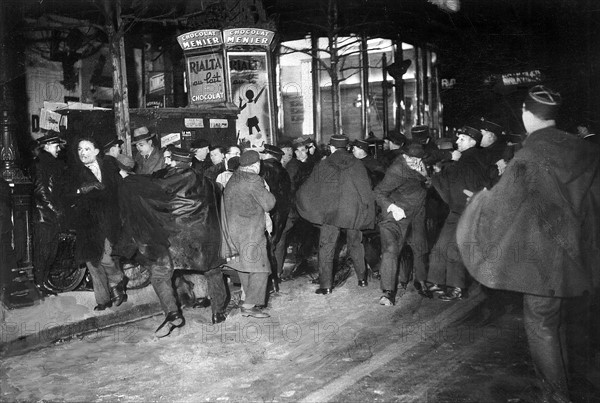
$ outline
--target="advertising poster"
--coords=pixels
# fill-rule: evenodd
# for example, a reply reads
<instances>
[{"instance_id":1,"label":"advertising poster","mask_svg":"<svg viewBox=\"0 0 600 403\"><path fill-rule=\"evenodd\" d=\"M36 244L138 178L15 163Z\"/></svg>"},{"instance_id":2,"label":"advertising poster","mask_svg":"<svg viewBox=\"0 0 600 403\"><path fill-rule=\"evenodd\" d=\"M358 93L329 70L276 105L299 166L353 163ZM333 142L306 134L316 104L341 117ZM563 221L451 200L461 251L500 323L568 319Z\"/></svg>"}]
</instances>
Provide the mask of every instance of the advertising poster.
<instances>
[{"instance_id":1,"label":"advertising poster","mask_svg":"<svg viewBox=\"0 0 600 403\"><path fill-rule=\"evenodd\" d=\"M223 55L220 53L207 53L194 56L189 56L186 58L189 88L189 97L191 105L199 106L214 103L226 102L225 93Z\"/></svg>"},{"instance_id":2,"label":"advertising poster","mask_svg":"<svg viewBox=\"0 0 600 403\"><path fill-rule=\"evenodd\" d=\"M266 53L256 52L228 52L228 62L231 87L232 101L241 109L236 124L236 134L238 138L238 142L250 147L261 147L266 143L272 143L271 134L271 111L267 59Z\"/></svg>"}]
</instances>

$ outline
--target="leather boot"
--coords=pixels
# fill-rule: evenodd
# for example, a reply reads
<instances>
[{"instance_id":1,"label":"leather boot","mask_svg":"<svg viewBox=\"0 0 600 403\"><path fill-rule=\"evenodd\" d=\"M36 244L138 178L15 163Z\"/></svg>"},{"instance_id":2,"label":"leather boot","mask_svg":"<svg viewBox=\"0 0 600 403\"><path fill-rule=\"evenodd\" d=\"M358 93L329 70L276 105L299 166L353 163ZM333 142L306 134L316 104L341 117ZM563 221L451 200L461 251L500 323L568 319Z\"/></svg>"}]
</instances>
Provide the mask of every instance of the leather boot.
<instances>
[{"instance_id":1,"label":"leather boot","mask_svg":"<svg viewBox=\"0 0 600 403\"><path fill-rule=\"evenodd\" d=\"M128 298L126 292L126 284L128 280L128 277L123 277L123 279L115 286L110 289L111 300L115 306L120 306L124 302L126 302Z\"/></svg>"}]
</instances>

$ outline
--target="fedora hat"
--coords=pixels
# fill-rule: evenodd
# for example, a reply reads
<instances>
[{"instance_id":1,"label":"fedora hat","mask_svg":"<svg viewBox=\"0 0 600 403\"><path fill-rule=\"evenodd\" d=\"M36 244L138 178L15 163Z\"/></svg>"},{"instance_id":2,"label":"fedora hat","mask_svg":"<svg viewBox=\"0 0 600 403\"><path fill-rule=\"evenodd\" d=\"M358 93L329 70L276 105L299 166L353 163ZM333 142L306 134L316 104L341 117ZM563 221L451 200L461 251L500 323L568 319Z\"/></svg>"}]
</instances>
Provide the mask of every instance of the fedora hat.
<instances>
[{"instance_id":1,"label":"fedora hat","mask_svg":"<svg viewBox=\"0 0 600 403\"><path fill-rule=\"evenodd\" d=\"M143 127L136 128L133 133L132 144L135 144L140 141L148 140L152 138L156 135L155 133L150 131L146 126L141 126Z\"/></svg>"}]
</instances>

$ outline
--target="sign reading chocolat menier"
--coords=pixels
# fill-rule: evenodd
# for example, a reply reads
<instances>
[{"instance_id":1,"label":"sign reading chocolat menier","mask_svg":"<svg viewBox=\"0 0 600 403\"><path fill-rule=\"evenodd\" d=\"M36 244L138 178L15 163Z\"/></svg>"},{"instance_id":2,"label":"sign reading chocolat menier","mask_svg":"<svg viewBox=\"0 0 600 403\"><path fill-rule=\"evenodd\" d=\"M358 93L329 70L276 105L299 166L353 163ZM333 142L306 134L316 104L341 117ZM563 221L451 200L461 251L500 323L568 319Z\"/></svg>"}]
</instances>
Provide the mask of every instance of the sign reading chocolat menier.
<instances>
[{"instance_id":1,"label":"sign reading chocolat menier","mask_svg":"<svg viewBox=\"0 0 600 403\"><path fill-rule=\"evenodd\" d=\"M233 29L229 29L223 30L223 39L226 46L257 46L269 48L274 38L275 32L268 30L256 28L235 28Z\"/></svg>"},{"instance_id":2,"label":"sign reading chocolat menier","mask_svg":"<svg viewBox=\"0 0 600 403\"><path fill-rule=\"evenodd\" d=\"M206 29L204 30L198 30L189 32L178 36L177 38L178 42L183 50L186 51L223 45L222 35L220 30L212 29Z\"/></svg>"}]
</instances>

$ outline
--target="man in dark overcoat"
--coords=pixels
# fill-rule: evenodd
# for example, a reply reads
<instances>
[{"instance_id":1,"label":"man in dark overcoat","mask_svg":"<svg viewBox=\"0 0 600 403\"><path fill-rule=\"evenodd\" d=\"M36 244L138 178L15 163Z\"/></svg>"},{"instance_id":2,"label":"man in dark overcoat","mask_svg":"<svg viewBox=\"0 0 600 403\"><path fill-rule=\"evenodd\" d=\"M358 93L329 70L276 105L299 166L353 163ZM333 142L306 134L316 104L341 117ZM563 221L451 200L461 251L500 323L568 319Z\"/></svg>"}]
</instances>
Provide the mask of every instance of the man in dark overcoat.
<instances>
[{"instance_id":1,"label":"man in dark overcoat","mask_svg":"<svg viewBox=\"0 0 600 403\"><path fill-rule=\"evenodd\" d=\"M266 223L266 214L275 206L276 200L275 196L267 190L265 182L259 175L260 169L260 156L255 150L247 150L239 157L240 165L230 178L223 192L223 200L222 213L224 217L223 240L223 246L233 251L227 264L238 272L246 296L241 308L242 315L258 318L269 318L269 314L263 311L262 307L266 304L266 292L269 275L271 271L267 252Z\"/></svg>"},{"instance_id":2,"label":"man in dark overcoat","mask_svg":"<svg viewBox=\"0 0 600 403\"><path fill-rule=\"evenodd\" d=\"M279 147L267 144L265 144L263 152L261 154L262 159L261 164L261 175L269 187L270 192L276 197L276 203L273 209L269 212L272 222L272 233L269 239L269 253L272 258L273 274L278 277L273 280L278 280L279 275L282 273L286 247L285 245L286 241L282 236L286 225L290 209L291 201L291 183L289 175L287 171L280 162L283 152Z\"/></svg>"},{"instance_id":3,"label":"man in dark overcoat","mask_svg":"<svg viewBox=\"0 0 600 403\"><path fill-rule=\"evenodd\" d=\"M365 261L361 230L372 229L375 223L375 205L369 177L366 169L363 164L347 151L349 140L345 135L332 135L329 145L332 154L320 162L297 192L296 197L296 204L299 215L314 224L320 226L319 251L318 255L320 288L316 290L317 294L328 294L332 293L333 277L333 262L336 243L341 229L345 229L348 252L356 270L359 286L367 286Z\"/></svg>"},{"instance_id":4,"label":"man in dark overcoat","mask_svg":"<svg viewBox=\"0 0 600 403\"><path fill-rule=\"evenodd\" d=\"M382 180L385 175L386 168L382 162L374 158L370 153L371 144L365 140L357 139L352 144L352 154L363 163L369 175L373 189Z\"/></svg>"},{"instance_id":5,"label":"man in dark overcoat","mask_svg":"<svg viewBox=\"0 0 600 403\"><path fill-rule=\"evenodd\" d=\"M63 184L66 165L63 160L58 157L60 149L66 142L60 138L57 132L49 131L44 135L36 140L39 153L35 160L32 175L33 176L35 209L34 216L33 247L34 278L35 284L42 296L55 294L47 280L48 272L55 259L58 248L59 234L64 219Z\"/></svg>"},{"instance_id":6,"label":"man in dark overcoat","mask_svg":"<svg viewBox=\"0 0 600 403\"><path fill-rule=\"evenodd\" d=\"M425 205L427 174L425 167L421 159L426 154L423 148L418 142L410 145L403 156L397 158L388 169L384 178L374 190L375 198L382 211L382 219L378 225L381 237L382 251L382 258L380 272L380 281L383 294L380 300L380 304L389 306L395 304L398 273L398 257L406 239L408 233L414 223L418 220L422 221L424 226L425 214ZM415 246L414 265L416 269L415 280L424 285L427 276L424 258ZM400 275L400 281L405 288L411 273L404 270Z\"/></svg>"},{"instance_id":7,"label":"man in dark overcoat","mask_svg":"<svg viewBox=\"0 0 600 403\"><path fill-rule=\"evenodd\" d=\"M480 131L470 126L464 126L459 133L457 140L457 149L452 152L453 162L445 166L443 170L433 175L432 180L432 185L450 209L437 241L430 254L430 266L427 280L435 285L430 289L433 293L442 291L442 286L446 286L448 291L439 297L443 300L450 301L463 298L466 294L466 270L456 246L456 227L459 218L466 205L467 197L465 191L473 192L481 190L487 183L485 165L481 154L481 150L477 148L482 137Z\"/></svg>"},{"instance_id":8,"label":"man in dark overcoat","mask_svg":"<svg viewBox=\"0 0 600 403\"><path fill-rule=\"evenodd\" d=\"M100 150L94 138L82 138L76 143L77 147L76 151L79 158L70 167L69 179L66 193L70 200L73 211L67 213L74 216L73 222L76 232L76 242L75 257L76 261L86 264L92 278L95 297L97 305L93 310L103 310L114 305L118 306L128 299L125 291L126 279L118 263L113 260L112 251L113 246L118 240L121 230L118 199L118 187L122 180L117 167L113 164L105 163L100 156Z\"/></svg>"},{"instance_id":9,"label":"man in dark overcoat","mask_svg":"<svg viewBox=\"0 0 600 403\"><path fill-rule=\"evenodd\" d=\"M484 190L473 196L458 225L457 237L459 246L467 268L476 280L491 288L514 291L523 293L524 322L533 362L543 381L543 389L552 401L569 401L566 340L565 335L566 320L565 307L585 295L591 295L600 283L600 176L597 146L582 141L574 135L555 128L555 120L561 101L560 94L544 86L534 86L529 92L522 108L522 119L528 134L521 150L516 153L497 184L490 190Z\"/></svg>"}]
</instances>

